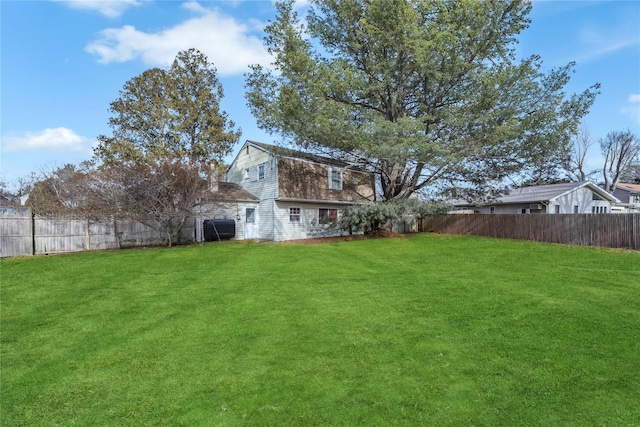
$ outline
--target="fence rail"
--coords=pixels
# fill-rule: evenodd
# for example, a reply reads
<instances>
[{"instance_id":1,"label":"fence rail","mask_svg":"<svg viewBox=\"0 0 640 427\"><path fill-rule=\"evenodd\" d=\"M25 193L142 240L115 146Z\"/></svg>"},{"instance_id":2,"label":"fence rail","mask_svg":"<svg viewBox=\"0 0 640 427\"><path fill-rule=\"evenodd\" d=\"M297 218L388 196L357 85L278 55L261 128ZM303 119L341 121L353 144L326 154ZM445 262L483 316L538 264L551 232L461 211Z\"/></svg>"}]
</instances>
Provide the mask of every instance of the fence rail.
<instances>
[{"instance_id":1,"label":"fence rail","mask_svg":"<svg viewBox=\"0 0 640 427\"><path fill-rule=\"evenodd\" d=\"M429 217L422 220L421 231L448 234L462 234L566 244L588 246L595 246L613 248L622 248L640 250L640 214L559 214L554 215L492 214L455 214Z\"/></svg>"},{"instance_id":2,"label":"fence rail","mask_svg":"<svg viewBox=\"0 0 640 427\"><path fill-rule=\"evenodd\" d=\"M85 251L160 245L167 244L166 235L153 223L144 224L134 220L92 220L86 219L34 216L30 211L24 214L14 213L0 213L0 257L5 257ZM178 243L189 243L194 241L195 231L195 219L189 218L178 236Z\"/></svg>"}]
</instances>

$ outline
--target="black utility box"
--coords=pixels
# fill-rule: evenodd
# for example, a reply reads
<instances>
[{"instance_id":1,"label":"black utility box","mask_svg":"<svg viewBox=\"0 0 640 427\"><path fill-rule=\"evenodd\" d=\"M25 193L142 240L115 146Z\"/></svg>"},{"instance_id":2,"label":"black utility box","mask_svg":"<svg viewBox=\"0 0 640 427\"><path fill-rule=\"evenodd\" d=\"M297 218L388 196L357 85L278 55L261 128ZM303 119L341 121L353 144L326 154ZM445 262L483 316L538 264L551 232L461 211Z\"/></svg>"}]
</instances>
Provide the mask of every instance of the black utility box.
<instances>
[{"instance_id":1,"label":"black utility box","mask_svg":"<svg viewBox=\"0 0 640 427\"><path fill-rule=\"evenodd\" d=\"M209 219L204 221L204 237L205 241L212 241L227 240L231 239L235 237L235 221L232 219L215 219L211 220Z\"/></svg>"}]
</instances>

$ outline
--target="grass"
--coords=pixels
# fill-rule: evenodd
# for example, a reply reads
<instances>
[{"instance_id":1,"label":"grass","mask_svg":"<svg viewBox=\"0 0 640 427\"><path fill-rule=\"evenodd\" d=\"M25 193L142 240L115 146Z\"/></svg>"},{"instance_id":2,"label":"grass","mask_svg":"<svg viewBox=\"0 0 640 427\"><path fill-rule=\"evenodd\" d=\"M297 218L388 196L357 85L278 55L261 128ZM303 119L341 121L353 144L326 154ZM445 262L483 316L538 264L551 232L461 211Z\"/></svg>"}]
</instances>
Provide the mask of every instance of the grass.
<instances>
[{"instance_id":1,"label":"grass","mask_svg":"<svg viewBox=\"0 0 640 427\"><path fill-rule=\"evenodd\" d=\"M640 253L470 237L418 236L309 245L236 242L185 247L87 253L1 260L1 319L0 424L8 426L130 425L297 426L323 425L640 426Z\"/></svg>"}]
</instances>

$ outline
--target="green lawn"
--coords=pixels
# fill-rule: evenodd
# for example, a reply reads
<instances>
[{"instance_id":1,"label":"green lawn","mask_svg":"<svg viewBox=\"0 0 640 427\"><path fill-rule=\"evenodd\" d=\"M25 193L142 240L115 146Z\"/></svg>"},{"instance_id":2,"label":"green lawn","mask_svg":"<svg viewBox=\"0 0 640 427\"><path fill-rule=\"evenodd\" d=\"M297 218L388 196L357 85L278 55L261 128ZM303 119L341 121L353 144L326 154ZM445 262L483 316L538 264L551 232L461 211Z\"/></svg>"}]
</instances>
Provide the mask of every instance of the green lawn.
<instances>
[{"instance_id":1,"label":"green lawn","mask_svg":"<svg viewBox=\"0 0 640 427\"><path fill-rule=\"evenodd\" d=\"M323 426L394 425L469 426L640 426L640 253L470 237L417 235L410 237L306 245L235 242L197 246L86 253L1 260L1 377L0 426L101 425Z\"/></svg>"}]
</instances>

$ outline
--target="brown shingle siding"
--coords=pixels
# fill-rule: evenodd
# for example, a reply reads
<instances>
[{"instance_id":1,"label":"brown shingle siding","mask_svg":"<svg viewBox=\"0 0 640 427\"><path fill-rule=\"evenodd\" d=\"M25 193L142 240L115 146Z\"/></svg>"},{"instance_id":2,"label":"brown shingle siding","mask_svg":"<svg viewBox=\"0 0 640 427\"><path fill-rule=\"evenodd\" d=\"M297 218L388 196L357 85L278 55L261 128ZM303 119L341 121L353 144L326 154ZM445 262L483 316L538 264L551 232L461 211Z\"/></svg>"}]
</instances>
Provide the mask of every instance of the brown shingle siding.
<instances>
[{"instance_id":1,"label":"brown shingle siding","mask_svg":"<svg viewBox=\"0 0 640 427\"><path fill-rule=\"evenodd\" d=\"M374 201L373 175L358 171L354 171L347 168L342 168L342 190L329 189L329 165L287 158L278 159L279 197L314 200L341 201L349 202Z\"/></svg>"}]
</instances>

